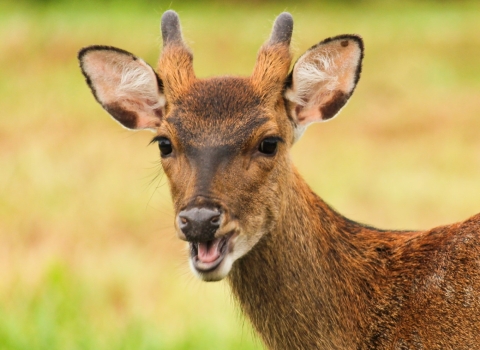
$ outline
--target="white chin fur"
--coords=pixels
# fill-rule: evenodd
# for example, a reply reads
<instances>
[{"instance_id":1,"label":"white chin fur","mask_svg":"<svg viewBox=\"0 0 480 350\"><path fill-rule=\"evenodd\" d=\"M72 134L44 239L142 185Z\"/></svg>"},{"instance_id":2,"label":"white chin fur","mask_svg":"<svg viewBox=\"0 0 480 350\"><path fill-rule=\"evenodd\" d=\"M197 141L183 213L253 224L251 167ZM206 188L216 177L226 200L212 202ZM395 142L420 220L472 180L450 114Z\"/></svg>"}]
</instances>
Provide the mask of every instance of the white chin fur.
<instances>
[{"instance_id":1,"label":"white chin fur","mask_svg":"<svg viewBox=\"0 0 480 350\"><path fill-rule=\"evenodd\" d=\"M191 269L195 276L202 280L207 282L211 282L218 281L226 277L230 271L234 261L232 253L228 253L223 259L219 266L212 271L206 272L202 272L196 269L193 263L193 259L191 256L189 259L189 264Z\"/></svg>"}]
</instances>

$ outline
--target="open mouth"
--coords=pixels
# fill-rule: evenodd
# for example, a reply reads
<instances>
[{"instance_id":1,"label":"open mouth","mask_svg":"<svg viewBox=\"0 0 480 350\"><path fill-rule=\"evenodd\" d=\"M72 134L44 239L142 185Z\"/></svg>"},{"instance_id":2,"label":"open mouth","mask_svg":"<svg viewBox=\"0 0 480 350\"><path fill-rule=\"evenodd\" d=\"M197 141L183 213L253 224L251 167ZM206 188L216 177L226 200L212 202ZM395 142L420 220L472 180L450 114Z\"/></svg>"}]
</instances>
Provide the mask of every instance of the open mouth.
<instances>
[{"instance_id":1,"label":"open mouth","mask_svg":"<svg viewBox=\"0 0 480 350\"><path fill-rule=\"evenodd\" d=\"M206 273L215 270L221 263L225 257L228 251L228 244L234 232L230 232L230 233L206 242L189 242L191 257L193 265L198 272Z\"/></svg>"}]
</instances>

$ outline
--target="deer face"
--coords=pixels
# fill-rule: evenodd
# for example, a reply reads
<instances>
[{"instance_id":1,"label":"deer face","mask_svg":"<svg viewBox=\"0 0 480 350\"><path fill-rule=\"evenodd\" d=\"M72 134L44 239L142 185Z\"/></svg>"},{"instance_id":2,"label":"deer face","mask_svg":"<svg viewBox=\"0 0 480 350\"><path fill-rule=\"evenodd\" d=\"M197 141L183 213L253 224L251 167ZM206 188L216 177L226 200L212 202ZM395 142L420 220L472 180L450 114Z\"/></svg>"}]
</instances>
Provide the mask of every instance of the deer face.
<instances>
[{"instance_id":1,"label":"deer face","mask_svg":"<svg viewBox=\"0 0 480 350\"><path fill-rule=\"evenodd\" d=\"M217 78L195 83L179 104L172 108L158 129L158 134L155 138L159 143L163 167L169 180L177 218L175 223L179 237L189 241L191 267L202 279L213 280L222 278L227 274L235 260L247 253L264 234L271 231L279 215L278 183L289 167L287 150L292 140L292 125L285 116L284 102L280 100L275 109L265 109L260 96L256 94L249 79L237 78Z\"/></svg>"},{"instance_id":2,"label":"deer face","mask_svg":"<svg viewBox=\"0 0 480 350\"><path fill-rule=\"evenodd\" d=\"M273 232L283 210L288 210L288 204L282 196L282 187L287 186L292 170L288 150L309 123L330 119L341 109L350 96L359 78L362 49L362 40L354 36L342 36L327 40L313 47L302 56L289 74L291 60L289 45L293 24L291 16L285 13L277 18L270 39L261 49L251 78L225 77L200 80L195 77L192 66L192 55L182 40L178 16L172 11L167 11L162 17L162 29L164 48L157 69L158 75L142 60L125 51L109 47L94 46L83 49L79 54L81 68L98 102L121 124L132 129L152 129L156 134L153 140L159 144L162 165L169 182L176 215L175 226L178 237L189 242L190 264L195 274L207 281L220 280L228 274L236 260L247 254L264 235Z\"/></svg>"}]
</instances>

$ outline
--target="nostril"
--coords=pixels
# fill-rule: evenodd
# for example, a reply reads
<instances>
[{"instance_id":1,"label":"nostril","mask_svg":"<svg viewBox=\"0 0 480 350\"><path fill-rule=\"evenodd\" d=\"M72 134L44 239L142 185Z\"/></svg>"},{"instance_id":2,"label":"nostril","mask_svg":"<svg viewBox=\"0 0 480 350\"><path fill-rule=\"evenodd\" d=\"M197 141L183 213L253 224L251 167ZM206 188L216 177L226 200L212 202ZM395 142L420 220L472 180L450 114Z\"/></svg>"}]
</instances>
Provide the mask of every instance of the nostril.
<instances>
[{"instance_id":1,"label":"nostril","mask_svg":"<svg viewBox=\"0 0 480 350\"><path fill-rule=\"evenodd\" d=\"M213 224L218 226L220 222L220 215L215 215L217 216L212 217L210 221L212 225Z\"/></svg>"},{"instance_id":2,"label":"nostril","mask_svg":"<svg viewBox=\"0 0 480 350\"><path fill-rule=\"evenodd\" d=\"M189 209L183 210L178 214L177 219L178 227L188 240L201 240L205 241L212 240L216 232L222 224L222 212L217 209L213 209L202 207L194 207Z\"/></svg>"},{"instance_id":3,"label":"nostril","mask_svg":"<svg viewBox=\"0 0 480 350\"><path fill-rule=\"evenodd\" d=\"M179 215L178 218L178 222L180 230L185 234L186 234L191 227L190 220L186 217L182 215Z\"/></svg>"}]
</instances>

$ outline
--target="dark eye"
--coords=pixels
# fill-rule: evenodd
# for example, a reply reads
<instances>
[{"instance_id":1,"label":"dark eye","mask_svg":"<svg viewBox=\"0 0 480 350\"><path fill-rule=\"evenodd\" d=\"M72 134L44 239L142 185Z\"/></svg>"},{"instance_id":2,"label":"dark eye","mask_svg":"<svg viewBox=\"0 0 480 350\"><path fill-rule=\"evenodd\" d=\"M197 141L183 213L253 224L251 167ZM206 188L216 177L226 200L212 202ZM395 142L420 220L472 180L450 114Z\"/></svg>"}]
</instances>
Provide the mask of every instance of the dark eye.
<instances>
[{"instance_id":1,"label":"dark eye","mask_svg":"<svg viewBox=\"0 0 480 350\"><path fill-rule=\"evenodd\" d=\"M158 143L159 148L161 153L161 156L167 156L172 153L173 149L172 150L172 145L170 140L164 137L161 137L156 140Z\"/></svg>"},{"instance_id":2,"label":"dark eye","mask_svg":"<svg viewBox=\"0 0 480 350\"><path fill-rule=\"evenodd\" d=\"M260 143L260 144L258 148L259 151L264 154L268 155L272 155L276 152L277 148L277 143L278 145L279 140L278 138L270 137L265 139Z\"/></svg>"}]
</instances>

